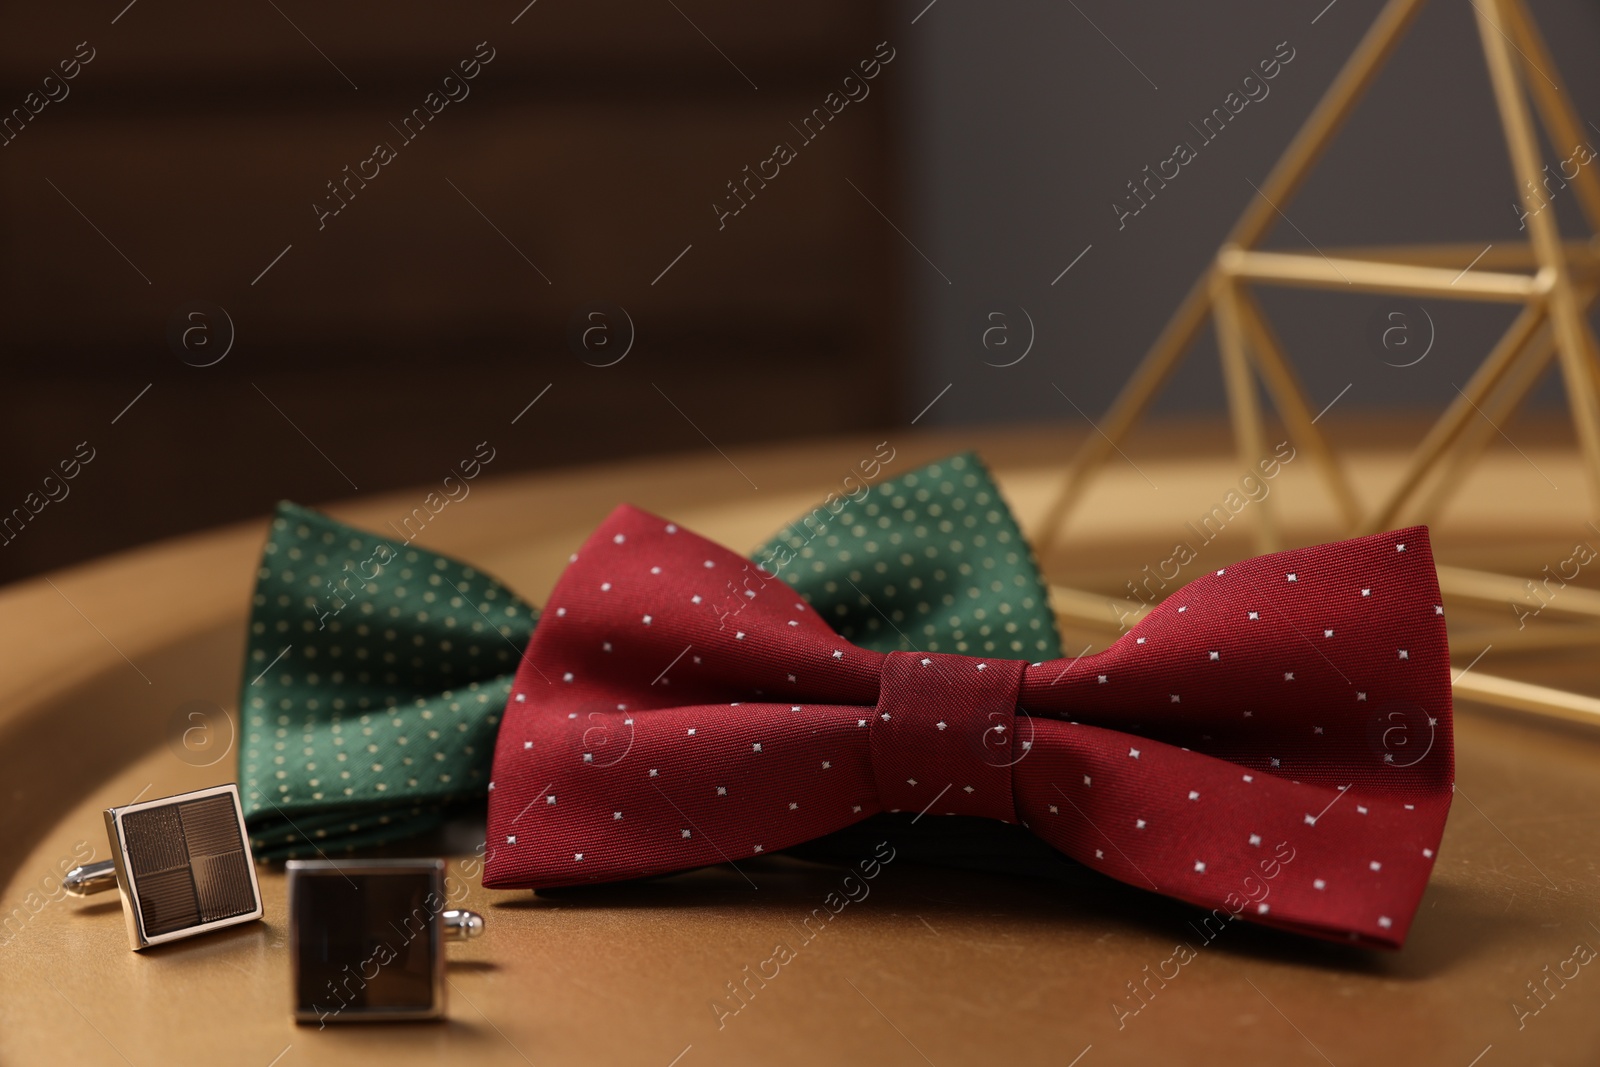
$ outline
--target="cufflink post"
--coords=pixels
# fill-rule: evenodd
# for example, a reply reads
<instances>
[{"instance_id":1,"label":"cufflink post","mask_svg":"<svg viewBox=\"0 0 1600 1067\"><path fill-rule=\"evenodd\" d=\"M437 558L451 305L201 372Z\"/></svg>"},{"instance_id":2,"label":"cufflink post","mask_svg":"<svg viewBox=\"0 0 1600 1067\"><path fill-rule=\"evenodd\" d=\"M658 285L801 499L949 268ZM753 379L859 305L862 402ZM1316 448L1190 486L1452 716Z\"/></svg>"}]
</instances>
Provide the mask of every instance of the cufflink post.
<instances>
[{"instance_id":1,"label":"cufflink post","mask_svg":"<svg viewBox=\"0 0 1600 1067\"><path fill-rule=\"evenodd\" d=\"M485 928L485 921L482 915L469 910L452 909L441 912L442 934L445 940L456 941L468 941L481 936Z\"/></svg>"},{"instance_id":2,"label":"cufflink post","mask_svg":"<svg viewBox=\"0 0 1600 1067\"><path fill-rule=\"evenodd\" d=\"M115 889L117 885L116 866L114 861L109 860L73 867L63 877L63 889L72 896L85 897L98 893Z\"/></svg>"}]
</instances>

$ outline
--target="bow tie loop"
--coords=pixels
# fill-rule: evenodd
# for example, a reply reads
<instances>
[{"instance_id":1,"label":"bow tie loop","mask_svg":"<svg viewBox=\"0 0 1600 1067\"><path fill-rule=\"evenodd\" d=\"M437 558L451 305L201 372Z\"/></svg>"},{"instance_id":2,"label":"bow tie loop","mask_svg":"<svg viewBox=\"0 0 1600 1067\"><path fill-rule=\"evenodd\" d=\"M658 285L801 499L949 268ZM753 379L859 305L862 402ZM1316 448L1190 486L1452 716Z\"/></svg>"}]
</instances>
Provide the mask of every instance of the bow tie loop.
<instances>
[{"instance_id":1,"label":"bow tie loop","mask_svg":"<svg viewBox=\"0 0 1600 1067\"><path fill-rule=\"evenodd\" d=\"M969 815L1015 823L1011 768L1027 751L1015 736L1015 711L1026 663L1016 660L988 659L943 653L891 652L886 656L880 673L879 696L871 727L871 762L881 806L886 810Z\"/></svg>"}]
</instances>

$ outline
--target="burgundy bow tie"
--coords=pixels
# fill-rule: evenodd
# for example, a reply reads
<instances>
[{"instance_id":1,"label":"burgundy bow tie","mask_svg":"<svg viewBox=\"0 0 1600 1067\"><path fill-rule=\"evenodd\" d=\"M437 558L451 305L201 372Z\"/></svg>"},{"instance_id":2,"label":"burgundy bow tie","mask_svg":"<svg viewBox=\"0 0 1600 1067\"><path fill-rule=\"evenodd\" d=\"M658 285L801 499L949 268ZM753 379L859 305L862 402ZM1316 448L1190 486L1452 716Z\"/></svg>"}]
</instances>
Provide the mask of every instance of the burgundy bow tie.
<instances>
[{"instance_id":1,"label":"burgundy bow tie","mask_svg":"<svg viewBox=\"0 0 1600 1067\"><path fill-rule=\"evenodd\" d=\"M885 810L985 816L1019 822L1063 852L1117 879L1231 915L1310 934L1390 947L1402 944L1436 856L1453 789L1451 698L1445 623L1425 527L1259 557L1208 573L1169 597L1102 654L1036 663L923 652L872 653L845 642L787 586L725 549L654 515L623 505L588 539L558 582L516 678L495 753L485 884L491 888L551 887L653 875L750 857L803 843ZM962 604L928 604L925 611L961 613ZM1006 627L1004 613L972 624Z\"/></svg>"}]
</instances>

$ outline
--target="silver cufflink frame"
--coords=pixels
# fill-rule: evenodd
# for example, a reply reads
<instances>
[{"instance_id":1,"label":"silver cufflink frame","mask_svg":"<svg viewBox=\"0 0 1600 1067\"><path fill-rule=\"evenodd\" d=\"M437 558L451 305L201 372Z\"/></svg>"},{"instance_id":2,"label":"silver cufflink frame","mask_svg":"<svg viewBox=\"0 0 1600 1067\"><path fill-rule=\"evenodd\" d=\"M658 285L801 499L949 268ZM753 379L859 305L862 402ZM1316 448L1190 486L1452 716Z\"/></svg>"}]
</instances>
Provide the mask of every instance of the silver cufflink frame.
<instances>
[{"instance_id":1,"label":"silver cufflink frame","mask_svg":"<svg viewBox=\"0 0 1600 1067\"><path fill-rule=\"evenodd\" d=\"M116 887L119 893L131 948L136 951L260 919L263 914L261 894L236 785L231 783L168 797L105 809L104 818L113 859L72 868L62 880L67 892L81 897Z\"/></svg>"},{"instance_id":2,"label":"silver cufflink frame","mask_svg":"<svg viewBox=\"0 0 1600 1067\"><path fill-rule=\"evenodd\" d=\"M481 934L485 922L477 913L447 907L443 859L290 860L286 865L289 916L290 990L293 1016L298 1023L343 1023L442 1019L447 1013L444 941L468 940Z\"/></svg>"}]
</instances>

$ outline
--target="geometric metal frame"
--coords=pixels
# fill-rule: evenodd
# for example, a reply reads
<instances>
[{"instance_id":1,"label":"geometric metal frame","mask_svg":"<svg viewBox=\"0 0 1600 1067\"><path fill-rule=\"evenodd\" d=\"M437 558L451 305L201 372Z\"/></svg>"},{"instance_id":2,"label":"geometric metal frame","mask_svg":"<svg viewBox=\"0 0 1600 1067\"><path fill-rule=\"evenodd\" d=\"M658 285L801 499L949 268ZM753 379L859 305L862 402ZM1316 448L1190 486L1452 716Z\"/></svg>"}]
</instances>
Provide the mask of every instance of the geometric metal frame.
<instances>
[{"instance_id":1,"label":"geometric metal frame","mask_svg":"<svg viewBox=\"0 0 1600 1067\"><path fill-rule=\"evenodd\" d=\"M1563 241L1553 212L1539 210L1540 148L1529 97L1552 144L1579 146L1587 140L1543 38L1521 0L1470 0L1530 238L1518 245L1432 245L1330 250L1313 254L1262 250L1258 247L1380 71L1427 0L1389 0L1291 141L1101 420L1072 457L1034 539L1039 558L1046 559L1092 477L1134 427L1210 317L1214 322L1234 441L1242 470L1268 455L1255 375L1260 376L1290 436L1322 476L1351 535L1391 528L1431 481L1421 508L1424 521L1441 507L1502 420L1513 412L1556 356L1585 470L1590 510L1600 512L1600 348L1586 315L1600 287L1600 168L1579 166L1570 183L1589 230L1589 241ZM1521 304L1522 310L1409 457L1400 477L1371 509L1364 512L1337 458L1318 428L1302 387L1250 285L1277 285ZM1457 687L1461 694L1522 711L1548 711L1588 699L1499 679ZM1254 511L1256 550L1267 553L1280 547L1274 511L1265 497ZM1443 591L1466 599L1491 576L1451 569L1440 577ZM1057 604L1085 606L1097 597L1057 587ZM1600 703L1590 701L1577 716L1591 722Z\"/></svg>"},{"instance_id":2,"label":"geometric metal frame","mask_svg":"<svg viewBox=\"0 0 1600 1067\"><path fill-rule=\"evenodd\" d=\"M1352 112L1426 1L1389 0L1293 139L1098 425L1073 456L1035 538L1038 552L1047 556L1092 476L1137 423L1210 317L1215 325L1236 448L1245 469L1267 453L1253 373L1259 374L1288 430L1322 475L1351 533L1371 532L1392 525L1424 481L1457 448L1471 455L1483 439L1467 429L1485 403L1508 413L1535 382L1552 349L1559 355L1568 402L1580 445L1593 507L1600 507L1600 350L1585 314L1600 285L1600 259L1592 243L1561 240L1553 213L1540 211L1533 197L1541 176L1537 138L1526 95L1530 93L1553 144L1581 144L1581 127L1542 38L1520 0L1472 0L1514 175L1527 213L1529 243L1495 248L1474 262L1481 245L1430 245L1330 251L1328 255L1263 251L1257 248ZM1305 393L1264 315L1248 289L1250 283L1518 303L1524 310L1421 442L1396 485L1365 515L1339 462L1316 426ZM1570 181L1591 233L1600 233L1600 177L1582 166ZM1270 505L1257 510L1256 539L1260 552L1279 547Z\"/></svg>"}]
</instances>

